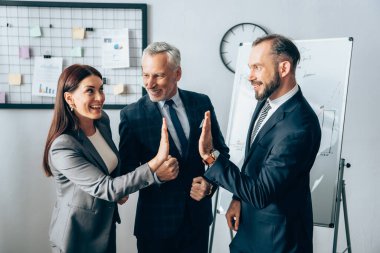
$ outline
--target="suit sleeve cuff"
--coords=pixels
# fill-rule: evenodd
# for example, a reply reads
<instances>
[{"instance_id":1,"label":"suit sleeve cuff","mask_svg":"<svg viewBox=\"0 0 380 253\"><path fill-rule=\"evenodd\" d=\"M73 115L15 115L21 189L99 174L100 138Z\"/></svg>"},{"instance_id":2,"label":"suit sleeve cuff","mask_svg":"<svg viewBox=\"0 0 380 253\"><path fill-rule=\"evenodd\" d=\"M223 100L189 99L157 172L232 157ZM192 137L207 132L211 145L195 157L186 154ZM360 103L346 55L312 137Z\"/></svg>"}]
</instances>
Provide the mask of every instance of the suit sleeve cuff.
<instances>
[{"instance_id":1,"label":"suit sleeve cuff","mask_svg":"<svg viewBox=\"0 0 380 253\"><path fill-rule=\"evenodd\" d=\"M159 179L156 172L154 172L153 177L154 175L154 180L156 184L160 185L166 182L159 180Z\"/></svg>"}]
</instances>

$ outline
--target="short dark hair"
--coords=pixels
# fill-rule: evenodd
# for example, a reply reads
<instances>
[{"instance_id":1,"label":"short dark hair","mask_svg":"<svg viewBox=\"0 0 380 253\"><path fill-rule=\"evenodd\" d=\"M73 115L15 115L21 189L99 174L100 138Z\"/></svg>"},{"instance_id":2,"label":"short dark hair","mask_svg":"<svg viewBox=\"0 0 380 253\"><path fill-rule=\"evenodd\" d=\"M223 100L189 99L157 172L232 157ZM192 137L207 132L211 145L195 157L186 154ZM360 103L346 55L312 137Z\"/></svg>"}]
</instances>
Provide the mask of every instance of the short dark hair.
<instances>
[{"instance_id":1,"label":"short dark hair","mask_svg":"<svg viewBox=\"0 0 380 253\"><path fill-rule=\"evenodd\" d=\"M255 46L263 42L268 41L272 42L272 53L277 56L280 57L284 57L288 59L286 60L291 60L292 65L292 69L294 72L300 59L300 53L296 45L288 38L284 36L277 34L272 34L256 39L251 46Z\"/></svg>"}]
</instances>

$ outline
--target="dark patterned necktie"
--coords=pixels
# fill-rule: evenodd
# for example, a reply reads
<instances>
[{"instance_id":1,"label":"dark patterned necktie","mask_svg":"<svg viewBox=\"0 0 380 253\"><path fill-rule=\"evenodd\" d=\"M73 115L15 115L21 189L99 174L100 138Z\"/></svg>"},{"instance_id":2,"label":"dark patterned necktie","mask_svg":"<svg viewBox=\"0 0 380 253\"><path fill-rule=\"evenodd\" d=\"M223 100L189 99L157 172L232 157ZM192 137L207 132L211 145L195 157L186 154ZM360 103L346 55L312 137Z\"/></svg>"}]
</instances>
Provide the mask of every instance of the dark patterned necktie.
<instances>
[{"instance_id":1,"label":"dark patterned necktie","mask_svg":"<svg viewBox=\"0 0 380 253\"><path fill-rule=\"evenodd\" d=\"M167 100L165 103L169 108L170 117L176 132L181 146L182 156L183 157L185 156L188 144L188 141L185 134L179 119L175 110L173 107L174 102L172 101L174 100Z\"/></svg>"},{"instance_id":2,"label":"dark patterned necktie","mask_svg":"<svg viewBox=\"0 0 380 253\"><path fill-rule=\"evenodd\" d=\"M257 121L257 122L251 134L250 142L250 146L251 146L254 140L262 123L266 117L268 113L268 112L271 108L271 107L268 101L267 101L262 109Z\"/></svg>"}]
</instances>

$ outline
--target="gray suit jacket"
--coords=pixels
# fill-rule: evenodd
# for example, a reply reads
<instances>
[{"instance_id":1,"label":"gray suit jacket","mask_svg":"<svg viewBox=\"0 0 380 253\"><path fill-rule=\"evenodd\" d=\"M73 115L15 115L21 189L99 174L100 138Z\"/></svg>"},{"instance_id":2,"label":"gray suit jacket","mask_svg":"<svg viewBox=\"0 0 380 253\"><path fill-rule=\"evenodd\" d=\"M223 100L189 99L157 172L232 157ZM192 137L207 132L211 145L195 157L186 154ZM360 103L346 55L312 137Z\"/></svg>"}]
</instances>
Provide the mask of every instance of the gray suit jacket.
<instances>
[{"instance_id":1,"label":"gray suit jacket","mask_svg":"<svg viewBox=\"0 0 380 253\"><path fill-rule=\"evenodd\" d=\"M120 223L116 201L129 194L154 183L154 177L146 163L135 170L123 176L119 176L120 172L119 165L110 175L104 162L90 141L82 131L63 134L54 140L49 152L49 163L55 180L57 192L57 199L53 211L49 233L51 243L64 252L87 252L98 253L105 252L107 248L112 224L116 222ZM118 155L117 149L112 139L108 116L103 112L102 118L94 123L112 150Z\"/></svg>"}]
</instances>

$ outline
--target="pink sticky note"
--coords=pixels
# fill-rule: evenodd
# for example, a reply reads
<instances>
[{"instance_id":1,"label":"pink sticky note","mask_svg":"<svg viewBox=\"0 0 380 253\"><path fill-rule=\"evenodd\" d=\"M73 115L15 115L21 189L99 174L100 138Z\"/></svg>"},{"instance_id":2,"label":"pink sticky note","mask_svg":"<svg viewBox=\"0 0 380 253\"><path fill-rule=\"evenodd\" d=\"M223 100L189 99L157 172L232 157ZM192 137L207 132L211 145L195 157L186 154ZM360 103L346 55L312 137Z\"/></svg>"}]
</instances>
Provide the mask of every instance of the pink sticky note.
<instances>
[{"instance_id":1,"label":"pink sticky note","mask_svg":"<svg viewBox=\"0 0 380 253\"><path fill-rule=\"evenodd\" d=\"M19 48L19 57L23 59L29 59L30 57L30 52L29 47L25 46L23 46Z\"/></svg>"},{"instance_id":2,"label":"pink sticky note","mask_svg":"<svg viewBox=\"0 0 380 253\"><path fill-rule=\"evenodd\" d=\"M0 104L4 104L5 102L5 92L0 92Z\"/></svg>"}]
</instances>

